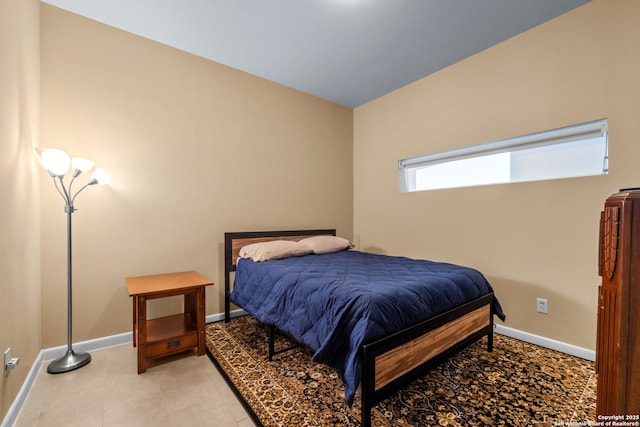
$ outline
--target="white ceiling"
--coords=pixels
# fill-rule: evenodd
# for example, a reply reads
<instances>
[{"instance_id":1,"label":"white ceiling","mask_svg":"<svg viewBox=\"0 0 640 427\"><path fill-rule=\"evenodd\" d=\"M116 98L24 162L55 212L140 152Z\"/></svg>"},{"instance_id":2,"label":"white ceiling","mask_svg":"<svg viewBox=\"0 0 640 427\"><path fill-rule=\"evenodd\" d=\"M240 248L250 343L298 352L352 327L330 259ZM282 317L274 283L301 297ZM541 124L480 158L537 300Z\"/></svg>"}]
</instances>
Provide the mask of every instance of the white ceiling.
<instances>
[{"instance_id":1,"label":"white ceiling","mask_svg":"<svg viewBox=\"0 0 640 427\"><path fill-rule=\"evenodd\" d=\"M586 0L82 0L41 0L47 3L115 27L218 62L349 107L356 107L441 69L590 1Z\"/></svg>"}]
</instances>

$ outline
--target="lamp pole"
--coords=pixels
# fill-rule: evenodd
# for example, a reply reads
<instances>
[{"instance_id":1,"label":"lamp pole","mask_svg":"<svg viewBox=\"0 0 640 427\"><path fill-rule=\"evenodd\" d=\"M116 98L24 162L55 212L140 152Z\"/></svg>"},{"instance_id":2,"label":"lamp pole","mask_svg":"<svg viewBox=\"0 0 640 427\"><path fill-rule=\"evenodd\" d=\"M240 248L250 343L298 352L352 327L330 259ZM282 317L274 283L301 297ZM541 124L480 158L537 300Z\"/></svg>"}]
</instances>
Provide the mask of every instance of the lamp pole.
<instances>
[{"instance_id":1,"label":"lamp pole","mask_svg":"<svg viewBox=\"0 0 640 427\"><path fill-rule=\"evenodd\" d=\"M62 373L77 369L86 365L91 361L91 354L83 352L75 353L72 347L72 215L75 210L74 201L80 192L90 185L103 184L109 181L108 175L101 169L97 169L86 184L73 194L72 189L73 182L80 174L93 168L94 163L85 159L77 158L72 159L64 152L54 149L47 149L39 153L39 160L53 179L54 186L65 202L64 210L67 215L67 349L65 354L48 365L47 372L53 374ZM65 186L63 178L71 166L72 174L68 186Z\"/></svg>"},{"instance_id":2,"label":"lamp pole","mask_svg":"<svg viewBox=\"0 0 640 427\"><path fill-rule=\"evenodd\" d=\"M69 192L75 176L73 176L69 185L69 191L65 187L62 177L53 176L54 184L57 177L60 182L62 192L56 183L56 187L65 200L65 211L67 215L67 349L64 355L50 363L47 368L47 372L52 374L68 372L86 365L91 361L91 355L88 353L75 353L72 347L72 214L75 210L73 204L73 200L82 189L86 188L88 184L83 187L71 199Z\"/></svg>"}]
</instances>

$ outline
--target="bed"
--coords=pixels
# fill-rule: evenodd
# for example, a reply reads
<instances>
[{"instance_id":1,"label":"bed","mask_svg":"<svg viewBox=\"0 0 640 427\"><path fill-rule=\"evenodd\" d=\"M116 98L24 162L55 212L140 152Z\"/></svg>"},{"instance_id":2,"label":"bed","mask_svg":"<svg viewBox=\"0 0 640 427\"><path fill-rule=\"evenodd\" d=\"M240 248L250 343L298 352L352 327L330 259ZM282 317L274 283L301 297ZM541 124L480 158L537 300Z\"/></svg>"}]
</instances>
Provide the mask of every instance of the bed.
<instances>
[{"instance_id":1,"label":"bed","mask_svg":"<svg viewBox=\"0 0 640 427\"><path fill-rule=\"evenodd\" d=\"M275 327L314 351L313 360L336 368L345 385L345 398L350 405L360 385L362 426L370 426L372 407L429 369L485 335L489 352L493 345L493 314L504 319L504 315L490 285L479 271L450 264L373 254L346 249L335 252L295 256L266 262L238 258L242 248L255 243L274 241L295 241L314 236L335 236L335 229L225 233L225 321L229 321L232 302L270 327L269 358L274 354L273 337ZM417 286L428 275L430 284ZM231 272L236 272L233 290L231 284Z\"/></svg>"}]
</instances>

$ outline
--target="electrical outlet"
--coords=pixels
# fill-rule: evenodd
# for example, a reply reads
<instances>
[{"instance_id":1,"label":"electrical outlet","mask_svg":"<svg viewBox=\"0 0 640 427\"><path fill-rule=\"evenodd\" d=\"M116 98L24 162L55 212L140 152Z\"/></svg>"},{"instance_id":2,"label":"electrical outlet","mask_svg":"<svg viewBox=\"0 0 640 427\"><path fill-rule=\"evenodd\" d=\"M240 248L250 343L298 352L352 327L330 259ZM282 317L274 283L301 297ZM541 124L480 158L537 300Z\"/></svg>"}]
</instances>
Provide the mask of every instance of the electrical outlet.
<instances>
[{"instance_id":1,"label":"electrical outlet","mask_svg":"<svg viewBox=\"0 0 640 427\"><path fill-rule=\"evenodd\" d=\"M11 348L7 348L4 353L4 364L3 362L4 369L4 375L7 376L10 370L15 368L18 364L19 362L19 358L12 358L11 355Z\"/></svg>"},{"instance_id":2,"label":"electrical outlet","mask_svg":"<svg viewBox=\"0 0 640 427\"><path fill-rule=\"evenodd\" d=\"M4 374L5 376L8 375L9 369L9 363L11 359L11 348L7 348L4 352L4 361L3 365L4 369Z\"/></svg>"},{"instance_id":3,"label":"electrical outlet","mask_svg":"<svg viewBox=\"0 0 640 427\"><path fill-rule=\"evenodd\" d=\"M537 298L536 303L536 311L539 313L548 314L548 300L546 299L541 298Z\"/></svg>"}]
</instances>

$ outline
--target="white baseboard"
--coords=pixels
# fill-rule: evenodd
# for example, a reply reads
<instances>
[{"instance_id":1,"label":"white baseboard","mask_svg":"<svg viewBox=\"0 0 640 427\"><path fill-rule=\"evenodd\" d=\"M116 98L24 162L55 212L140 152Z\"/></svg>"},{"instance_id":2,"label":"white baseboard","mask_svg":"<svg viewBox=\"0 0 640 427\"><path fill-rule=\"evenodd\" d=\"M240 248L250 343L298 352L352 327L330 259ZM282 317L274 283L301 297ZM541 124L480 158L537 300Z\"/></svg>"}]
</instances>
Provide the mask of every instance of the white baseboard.
<instances>
[{"instance_id":1,"label":"white baseboard","mask_svg":"<svg viewBox=\"0 0 640 427\"><path fill-rule=\"evenodd\" d=\"M46 362L57 358L65 354L68 346L65 345L41 350L32 365L18 393L1 424L0 427L12 427L16 420L25 402L40 369L42 364ZM73 350L77 352L88 352L132 342L132 332L124 333L81 342L73 343Z\"/></svg>"},{"instance_id":2,"label":"white baseboard","mask_svg":"<svg viewBox=\"0 0 640 427\"><path fill-rule=\"evenodd\" d=\"M133 336L132 332L125 333L109 336L91 340L81 342L73 343L73 350L77 352L88 352L106 348L118 345L132 342ZM66 345L52 348L44 349L41 352L43 362L55 359L65 354L67 347Z\"/></svg>"},{"instance_id":3,"label":"white baseboard","mask_svg":"<svg viewBox=\"0 0 640 427\"><path fill-rule=\"evenodd\" d=\"M1 423L0 427L13 427L32 387L42 364L45 362L55 359L65 354L68 346L65 345L41 350L32 365L17 395L7 413ZM119 334L81 342L73 343L73 350L77 352L89 352L132 342L133 336L133 332L127 332ZM209 323L224 320L224 313L218 313L206 317L206 322ZM239 309L230 312L232 318L248 314L246 311Z\"/></svg>"},{"instance_id":4,"label":"white baseboard","mask_svg":"<svg viewBox=\"0 0 640 427\"><path fill-rule=\"evenodd\" d=\"M131 343L133 339L133 332L127 332L119 334L100 338L81 342L74 343L73 346L74 351L81 352L89 352L127 343ZM64 355L67 349L67 345L41 350L40 354L42 355L41 362L52 360ZM206 317L205 321L208 323L224 320L224 313L218 313ZM248 314L246 311L239 309L230 312L232 318Z\"/></svg>"},{"instance_id":5,"label":"white baseboard","mask_svg":"<svg viewBox=\"0 0 640 427\"><path fill-rule=\"evenodd\" d=\"M8 411L0 425L0 427L12 427L14 424L24 404L36 378L43 360L42 357L42 350L40 352L33 363L21 387Z\"/></svg>"},{"instance_id":6,"label":"white baseboard","mask_svg":"<svg viewBox=\"0 0 640 427\"><path fill-rule=\"evenodd\" d=\"M595 351L573 345L541 336L500 325L494 325L494 331L497 333L540 346L592 361L595 361Z\"/></svg>"},{"instance_id":7,"label":"white baseboard","mask_svg":"<svg viewBox=\"0 0 640 427\"><path fill-rule=\"evenodd\" d=\"M67 346L60 346L41 350L31 367L24 382L1 424L0 427L13 427L31 389L42 364L43 363L61 356L65 353ZM595 351L590 350L529 333L500 325L495 325L493 330L497 333L554 350L593 361L595 360ZM74 351L83 352L93 351L132 342L133 332L124 333L86 341L74 343L73 347ZM206 322L209 323L224 320L224 312L206 316ZM231 318L249 314L243 310L239 309L231 312Z\"/></svg>"},{"instance_id":8,"label":"white baseboard","mask_svg":"<svg viewBox=\"0 0 640 427\"><path fill-rule=\"evenodd\" d=\"M216 314L210 315L206 317L206 323L210 323L224 320L225 316L225 314L223 313L220 313ZM230 317L233 318L245 315L249 315L247 314L249 313L242 309L238 309L230 311Z\"/></svg>"}]
</instances>

